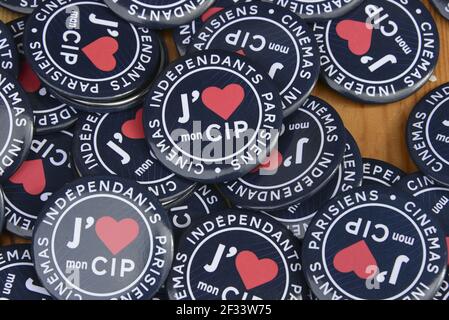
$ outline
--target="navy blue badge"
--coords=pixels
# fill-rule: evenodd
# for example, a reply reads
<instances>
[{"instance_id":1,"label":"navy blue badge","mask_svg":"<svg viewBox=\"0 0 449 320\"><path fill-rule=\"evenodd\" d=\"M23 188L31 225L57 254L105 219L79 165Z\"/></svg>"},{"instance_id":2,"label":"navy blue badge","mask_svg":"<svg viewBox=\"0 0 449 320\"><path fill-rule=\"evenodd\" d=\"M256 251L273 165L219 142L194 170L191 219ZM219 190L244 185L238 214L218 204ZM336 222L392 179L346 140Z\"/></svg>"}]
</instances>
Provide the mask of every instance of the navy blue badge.
<instances>
[{"instance_id":1,"label":"navy blue badge","mask_svg":"<svg viewBox=\"0 0 449 320\"><path fill-rule=\"evenodd\" d=\"M437 27L430 13L420 0L365 0L358 8L342 17L325 23L313 24L313 30L322 55L321 60L322 76L330 87L351 99L367 103L389 103L403 99L412 94L422 87L430 77L436 65L439 54L439 37Z\"/></svg>"},{"instance_id":2,"label":"navy blue badge","mask_svg":"<svg viewBox=\"0 0 449 320\"><path fill-rule=\"evenodd\" d=\"M154 196L143 187L135 182L117 177L100 177L81 178L66 185L49 200L39 216L33 236L33 252L36 270L39 278L46 288L57 300L149 300L156 294L167 277L172 262L173 252L173 239L168 215ZM55 271L49 273L49 268Z\"/></svg>"},{"instance_id":3,"label":"navy blue badge","mask_svg":"<svg viewBox=\"0 0 449 320\"><path fill-rule=\"evenodd\" d=\"M14 234L27 238L31 238L33 229L38 215L49 197L67 183L72 181L77 177L72 165L71 149L73 136L70 132L65 131L46 135L37 136L32 140L30 151L26 159L15 173L3 185L5 204L6 229Z\"/></svg>"},{"instance_id":4,"label":"navy blue badge","mask_svg":"<svg viewBox=\"0 0 449 320\"><path fill-rule=\"evenodd\" d=\"M441 15L447 19L449 19L449 1L447 0L431 0L430 2L435 6Z\"/></svg>"},{"instance_id":5,"label":"navy blue badge","mask_svg":"<svg viewBox=\"0 0 449 320\"><path fill-rule=\"evenodd\" d=\"M190 52L200 50L220 49L237 53L247 57L260 65L275 82L281 94L284 116L288 116L301 106L313 89L318 79L320 68L319 54L313 34L306 23L289 10L274 5L257 2L233 6L218 13L207 22L197 34L189 48Z\"/></svg>"},{"instance_id":6,"label":"navy blue badge","mask_svg":"<svg viewBox=\"0 0 449 320\"><path fill-rule=\"evenodd\" d=\"M435 214L443 229L446 239L446 243L449 244L449 187L442 186L430 178L420 173L415 173L402 178L395 186L419 199L430 211L433 214ZM449 300L449 278L446 274L445 280L441 286L434 299L439 300Z\"/></svg>"},{"instance_id":7,"label":"navy blue badge","mask_svg":"<svg viewBox=\"0 0 449 320\"><path fill-rule=\"evenodd\" d=\"M433 300L445 300L443 301L449 300L449 270L448 272L447 270L446 275L439 289L433 298Z\"/></svg>"},{"instance_id":8,"label":"navy blue badge","mask_svg":"<svg viewBox=\"0 0 449 320\"><path fill-rule=\"evenodd\" d=\"M223 193L237 206L260 210L272 210L281 209L306 200L311 197L327 184L336 172L343 159L346 134L344 125L337 112L326 102L316 97L311 96L298 110L285 120L278 145L271 153L269 158L250 173L236 180L230 180L219 186Z\"/></svg>"},{"instance_id":9,"label":"navy blue badge","mask_svg":"<svg viewBox=\"0 0 449 320\"><path fill-rule=\"evenodd\" d=\"M147 141L155 155L168 169L185 178L205 183L212 183L235 179L242 176L252 170L266 157L277 141L282 123L282 117L280 97L272 80L248 59L239 55L222 51L211 50L206 52L199 52L175 61L158 77L146 99L144 106L144 125Z\"/></svg>"},{"instance_id":10,"label":"navy blue badge","mask_svg":"<svg viewBox=\"0 0 449 320\"><path fill-rule=\"evenodd\" d=\"M301 249L298 239L281 224L268 216L244 211L231 210L218 215L210 216L188 229L181 238L166 285L170 299L175 300L295 300L304 298L306 290L302 273L302 264L300 259Z\"/></svg>"},{"instance_id":11,"label":"navy blue badge","mask_svg":"<svg viewBox=\"0 0 449 320\"><path fill-rule=\"evenodd\" d=\"M319 300L427 300L432 298L442 283L447 267L447 253L445 237L438 222L428 208L412 196L402 192L395 188L378 187L362 187L336 197L317 213L310 225L303 242L303 255L304 271L310 288Z\"/></svg>"},{"instance_id":12,"label":"navy blue badge","mask_svg":"<svg viewBox=\"0 0 449 320\"><path fill-rule=\"evenodd\" d=\"M0 73L0 123L2 124L0 127L0 181L5 181L18 169L28 152L31 144L33 133L33 119L32 112L29 101L26 94L16 80L10 75L6 73Z\"/></svg>"},{"instance_id":13,"label":"navy blue badge","mask_svg":"<svg viewBox=\"0 0 449 320\"><path fill-rule=\"evenodd\" d=\"M223 211L224 210L229 208L224 198L213 186L207 185L202 185L195 190L192 195L178 205L177 205L169 209L169 215L172 221L173 231L175 238L178 239L185 230L207 215L213 215Z\"/></svg>"}]
</instances>

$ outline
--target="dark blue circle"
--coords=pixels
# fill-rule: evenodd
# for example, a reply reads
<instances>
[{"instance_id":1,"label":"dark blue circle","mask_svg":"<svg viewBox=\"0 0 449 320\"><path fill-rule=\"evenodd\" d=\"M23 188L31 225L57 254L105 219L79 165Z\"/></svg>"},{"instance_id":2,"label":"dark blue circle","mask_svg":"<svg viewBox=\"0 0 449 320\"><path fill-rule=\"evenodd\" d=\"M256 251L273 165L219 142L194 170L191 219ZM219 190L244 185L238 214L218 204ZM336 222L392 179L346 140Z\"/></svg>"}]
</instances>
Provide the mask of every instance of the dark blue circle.
<instances>
[{"instance_id":1,"label":"dark blue circle","mask_svg":"<svg viewBox=\"0 0 449 320\"><path fill-rule=\"evenodd\" d=\"M292 205L287 208L280 210L265 212L281 222L301 240L304 236L307 228L317 211L323 207L329 200L338 195L358 187L361 185L363 174L363 165L360 151L356 142L348 130L346 132L346 146L345 153L343 157L343 161L340 165L337 172L327 184L318 192L310 198L302 202Z\"/></svg>"}]
</instances>

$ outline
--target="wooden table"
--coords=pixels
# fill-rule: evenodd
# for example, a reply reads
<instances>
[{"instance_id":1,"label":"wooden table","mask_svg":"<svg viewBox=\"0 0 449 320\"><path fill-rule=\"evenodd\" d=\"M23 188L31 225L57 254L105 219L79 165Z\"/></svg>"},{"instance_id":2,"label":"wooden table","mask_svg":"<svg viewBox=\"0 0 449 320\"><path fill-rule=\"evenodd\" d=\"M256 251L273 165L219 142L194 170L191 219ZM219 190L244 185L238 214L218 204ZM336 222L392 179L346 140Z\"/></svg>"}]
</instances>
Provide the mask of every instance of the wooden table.
<instances>
[{"instance_id":1,"label":"wooden table","mask_svg":"<svg viewBox=\"0 0 449 320\"><path fill-rule=\"evenodd\" d=\"M355 137L364 157L369 157L384 160L393 164L407 172L414 172L416 168L408 154L405 137L406 121L411 110L420 99L428 92L439 85L449 81L449 21L445 20L429 2L429 0L423 0L424 4L429 8L438 26L440 37L440 58L432 80L411 97L393 104L372 106L354 102L329 89L325 84L319 83L313 94L327 101L337 109L346 126ZM166 41L171 61L177 57L176 49L169 32L163 32ZM0 7L0 19L6 23L16 18L20 15ZM27 241L5 233L0 239L0 244L18 243Z\"/></svg>"}]
</instances>

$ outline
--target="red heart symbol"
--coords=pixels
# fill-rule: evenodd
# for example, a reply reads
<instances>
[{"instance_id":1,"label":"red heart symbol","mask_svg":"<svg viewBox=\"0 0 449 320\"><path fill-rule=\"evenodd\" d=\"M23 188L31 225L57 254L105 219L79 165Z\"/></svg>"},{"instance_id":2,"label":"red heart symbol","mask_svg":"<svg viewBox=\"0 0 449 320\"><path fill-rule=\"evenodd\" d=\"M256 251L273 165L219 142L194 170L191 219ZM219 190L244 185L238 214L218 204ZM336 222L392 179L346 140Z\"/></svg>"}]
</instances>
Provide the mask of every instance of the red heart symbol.
<instances>
[{"instance_id":1,"label":"red heart symbol","mask_svg":"<svg viewBox=\"0 0 449 320\"><path fill-rule=\"evenodd\" d=\"M119 46L117 40L111 37L104 36L106 37L101 37L82 48L83 53L87 56L90 61L100 70L106 72L114 70L116 66L116 60L114 55L118 50Z\"/></svg>"},{"instance_id":2,"label":"red heart symbol","mask_svg":"<svg viewBox=\"0 0 449 320\"><path fill-rule=\"evenodd\" d=\"M266 258L264 259L259 259L253 252L249 251L241 251L237 256L235 262L237 270L247 290L250 290L254 288L262 285L271 281L277 276L278 272L278 266L274 260Z\"/></svg>"},{"instance_id":3,"label":"red heart symbol","mask_svg":"<svg viewBox=\"0 0 449 320\"><path fill-rule=\"evenodd\" d=\"M237 84L231 84L222 89L215 87L209 87L205 89L202 93L202 101L206 107L225 120L228 120L233 113L235 112L242 102L245 95L244 90L241 85Z\"/></svg>"},{"instance_id":4,"label":"red heart symbol","mask_svg":"<svg viewBox=\"0 0 449 320\"><path fill-rule=\"evenodd\" d=\"M343 39L348 41L348 47L351 52L356 55L360 56L366 54L369 50L371 46L372 36L372 30L367 23L363 22L356 21L350 20L343 20L337 24L336 30L339 37Z\"/></svg>"},{"instance_id":5,"label":"red heart symbol","mask_svg":"<svg viewBox=\"0 0 449 320\"><path fill-rule=\"evenodd\" d=\"M121 130L123 134L124 135L130 139L143 139L145 138L143 125L143 107L136 112L135 118L127 121L122 125Z\"/></svg>"},{"instance_id":6,"label":"red heart symbol","mask_svg":"<svg viewBox=\"0 0 449 320\"><path fill-rule=\"evenodd\" d=\"M109 216L105 216L97 220L95 227L96 234L99 238L105 245L113 255L117 254L125 248L131 243L135 240L139 232L139 226L135 220L128 218L122 220L117 222L115 219Z\"/></svg>"},{"instance_id":7,"label":"red heart symbol","mask_svg":"<svg viewBox=\"0 0 449 320\"><path fill-rule=\"evenodd\" d=\"M225 8L221 7L213 7L209 9L208 9L201 17L202 22L206 22L208 19L217 13L223 10Z\"/></svg>"},{"instance_id":8,"label":"red heart symbol","mask_svg":"<svg viewBox=\"0 0 449 320\"><path fill-rule=\"evenodd\" d=\"M24 60L21 64L21 68L20 73L18 79L23 89L28 93L33 93L37 91L41 88L41 84L40 80L34 72L29 64L29 63Z\"/></svg>"},{"instance_id":9,"label":"red heart symbol","mask_svg":"<svg viewBox=\"0 0 449 320\"><path fill-rule=\"evenodd\" d=\"M35 160L30 160L24 161L18 170L9 179L10 182L16 184L22 184L24 190L29 194L35 196L41 194L45 190L46 184L46 180L44 168L42 159L37 159Z\"/></svg>"},{"instance_id":10,"label":"red heart symbol","mask_svg":"<svg viewBox=\"0 0 449 320\"><path fill-rule=\"evenodd\" d=\"M367 279L373 274L367 272L367 267L372 266L376 266L377 268L377 263L365 241L361 239L361 241L347 247L336 254L333 261L334 267L339 271L343 273L354 272L359 278L363 279Z\"/></svg>"},{"instance_id":11,"label":"red heart symbol","mask_svg":"<svg viewBox=\"0 0 449 320\"><path fill-rule=\"evenodd\" d=\"M272 171L276 171L281 165L283 161L283 157L281 153L276 149L274 149L270 154L270 156L263 162L257 167L250 172L254 173L258 172L261 170Z\"/></svg>"}]
</instances>

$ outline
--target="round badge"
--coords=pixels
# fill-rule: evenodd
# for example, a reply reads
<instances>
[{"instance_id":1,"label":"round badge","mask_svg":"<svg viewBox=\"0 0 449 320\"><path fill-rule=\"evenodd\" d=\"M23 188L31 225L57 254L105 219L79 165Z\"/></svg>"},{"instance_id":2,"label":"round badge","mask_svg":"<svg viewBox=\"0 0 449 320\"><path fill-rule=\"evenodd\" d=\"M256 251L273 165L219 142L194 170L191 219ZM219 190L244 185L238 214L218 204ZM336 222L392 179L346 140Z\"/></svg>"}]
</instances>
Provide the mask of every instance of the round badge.
<instances>
[{"instance_id":1,"label":"round badge","mask_svg":"<svg viewBox=\"0 0 449 320\"><path fill-rule=\"evenodd\" d=\"M39 6L28 18L24 36L24 49L27 60L40 79L46 84L62 95L88 101L108 101L121 99L132 94L149 85L160 64L160 49L158 37L156 33L146 28L134 26L114 15L105 4L95 1L69 0L50 8L46 5Z\"/></svg>"},{"instance_id":2,"label":"round badge","mask_svg":"<svg viewBox=\"0 0 449 320\"><path fill-rule=\"evenodd\" d=\"M263 0L261 1L273 3L280 6L285 7L297 14L304 20L309 21L326 20L336 18L352 10L362 3L364 0L347 0L343 1L323 0Z\"/></svg>"},{"instance_id":3,"label":"round badge","mask_svg":"<svg viewBox=\"0 0 449 320\"><path fill-rule=\"evenodd\" d=\"M39 5L45 1L43 0L1 0L0 2L0 6L1 6L10 10L16 12L23 14L31 14L34 9Z\"/></svg>"},{"instance_id":4,"label":"round badge","mask_svg":"<svg viewBox=\"0 0 449 320\"><path fill-rule=\"evenodd\" d=\"M202 27L206 21L212 17L212 16L226 8L227 8L236 4L243 3L251 2L253 0L216 0L212 6L199 17L185 24L179 26L173 30L173 38L177 48L178 52L181 56L185 55L188 47L193 39L197 33Z\"/></svg>"},{"instance_id":5,"label":"round badge","mask_svg":"<svg viewBox=\"0 0 449 320\"><path fill-rule=\"evenodd\" d=\"M426 95L414 108L409 117L407 125L407 143L409 152L415 163L424 174L449 187L449 135L448 131L449 125L449 82L439 87Z\"/></svg>"},{"instance_id":6,"label":"round badge","mask_svg":"<svg viewBox=\"0 0 449 320\"><path fill-rule=\"evenodd\" d=\"M8 25L13 35L20 58L20 70L18 79L22 87L27 94L33 110L35 130L35 134L43 134L60 131L69 127L77 120L77 111L72 107L62 103L53 97L45 86L43 86L40 80L31 68L24 56L23 47L23 34L25 27L26 18L19 18L9 23Z\"/></svg>"},{"instance_id":7,"label":"round badge","mask_svg":"<svg viewBox=\"0 0 449 320\"><path fill-rule=\"evenodd\" d=\"M207 21L192 42L189 51L219 49L238 53L260 64L276 84L281 94L284 117L292 114L306 99L310 94L316 83L320 72L319 54L313 34L305 22L292 12L279 6L259 2L237 5L223 10Z\"/></svg>"},{"instance_id":8,"label":"round badge","mask_svg":"<svg viewBox=\"0 0 449 320\"><path fill-rule=\"evenodd\" d=\"M335 90L352 99L367 103L389 103L403 99L412 94L422 87L432 74L439 56L439 37L436 25L431 15L422 2L417 0L366 0L356 9L341 18L320 24L314 24L313 29L322 55L321 59L322 75L327 84Z\"/></svg>"},{"instance_id":9,"label":"round badge","mask_svg":"<svg viewBox=\"0 0 449 320\"><path fill-rule=\"evenodd\" d=\"M311 197L327 184L336 172L343 159L346 134L344 125L338 114L331 106L321 99L312 96L293 114L285 120L278 146L271 153L269 158L250 173L236 180L229 181L219 186L223 192L236 206L260 210L271 210L282 209L307 199Z\"/></svg>"},{"instance_id":10,"label":"round badge","mask_svg":"<svg viewBox=\"0 0 449 320\"><path fill-rule=\"evenodd\" d=\"M172 221L173 231L175 238L179 239L182 233L189 227L207 215L216 214L229 208L224 198L213 186L207 185L201 185L189 198L169 210L169 215Z\"/></svg>"},{"instance_id":11,"label":"round badge","mask_svg":"<svg viewBox=\"0 0 449 320\"><path fill-rule=\"evenodd\" d=\"M410 194L421 201L429 210L430 208L432 214L435 214L441 225L446 236L449 240L449 187L447 187L440 185L432 179L420 173L415 173L404 177L394 186L399 188L405 192Z\"/></svg>"},{"instance_id":12,"label":"round badge","mask_svg":"<svg viewBox=\"0 0 449 320\"><path fill-rule=\"evenodd\" d=\"M205 52L201 52L181 58L170 65L154 83L152 88L146 99L144 107L144 125L146 138L156 157L170 170L181 176L199 182L212 183L235 179L247 173L258 165L272 149L277 141L282 123L281 101L274 83L261 71L246 58L233 53L212 50Z\"/></svg>"},{"instance_id":13,"label":"round badge","mask_svg":"<svg viewBox=\"0 0 449 320\"><path fill-rule=\"evenodd\" d=\"M166 202L178 198L189 191L195 183L179 177L161 165L150 151L145 140L142 118L144 109L139 109L110 114L100 114L92 113L83 115L78 122L74 133L73 154L75 165L81 176L116 175L136 181L143 185L161 201Z\"/></svg>"},{"instance_id":14,"label":"round badge","mask_svg":"<svg viewBox=\"0 0 449 320\"><path fill-rule=\"evenodd\" d=\"M446 243L449 244L449 188L440 185L430 178L420 173L416 173L404 177L394 186L414 196L430 209L430 212L436 216L441 226L446 238ZM447 274L443 283L434 298L434 300L449 300L449 276Z\"/></svg>"},{"instance_id":15,"label":"round badge","mask_svg":"<svg viewBox=\"0 0 449 320\"><path fill-rule=\"evenodd\" d=\"M39 282L34 267L32 259L31 248L27 243L18 245L4 246L0 247L0 300L49 300L52 298L43 286Z\"/></svg>"},{"instance_id":16,"label":"round badge","mask_svg":"<svg viewBox=\"0 0 449 320\"><path fill-rule=\"evenodd\" d=\"M158 0L145 0L141 1L133 0L104 0L111 10L124 19L136 24L146 25L153 29L170 29L177 26L191 21L199 16L213 4L215 0L166 0L162 1Z\"/></svg>"},{"instance_id":17,"label":"round badge","mask_svg":"<svg viewBox=\"0 0 449 320\"><path fill-rule=\"evenodd\" d=\"M391 164L380 160L368 158L363 158L363 186L371 186L378 187L382 186L386 187L390 187L399 181L406 175L405 172Z\"/></svg>"},{"instance_id":18,"label":"round badge","mask_svg":"<svg viewBox=\"0 0 449 320\"><path fill-rule=\"evenodd\" d=\"M19 168L3 185L5 204L6 229L14 234L27 238L31 238L33 229L38 215L49 197L67 183L72 181L76 178L76 174L72 167L70 154L73 135L69 132L63 131L60 133L55 133L48 135L37 136L33 139L29 153L26 159Z\"/></svg>"},{"instance_id":19,"label":"round badge","mask_svg":"<svg viewBox=\"0 0 449 320\"><path fill-rule=\"evenodd\" d=\"M12 76L17 77L19 73L19 59L14 40L10 30L7 25L0 21L0 44L1 42L0 51L0 66L2 71L10 73Z\"/></svg>"},{"instance_id":20,"label":"round badge","mask_svg":"<svg viewBox=\"0 0 449 320\"><path fill-rule=\"evenodd\" d=\"M342 193L353 189L361 185L363 173L363 166L360 151L352 135L347 130L346 135L346 146L343 161L338 168L337 172L327 184L318 192L310 198L302 202L292 205L285 209L266 212L277 220L282 223L300 239L303 239L308 226L318 210L322 208L329 200Z\"/></svg>"},{"instance_id":21,"label":"round badge","mask_svg":"<svg viewBox=\"0 0 449 320\"><path fill-rule=\"evenodd\" d=\"M432 298L442 283L448 261L445 238L440 226L428 209L411 196L394 188L378 187L362 187L334 198L316 215L308 229L303 244L303 260L308 283L314 294L319 300L427 300Z\"/></svg>"},{"instance_id":22,"label":"round badge","mask_svg":"<svg viewBox=\"0 0 449 320\"><path fill-rule=\"evenodd\" d=\"M175 300L289 300L303 299L306 291L302 273L302 264L300 259L301 249L299 242L284 226L268 216L242 211L229 211L223 214L211 216L187 230L183 235L179 243L172 268L166 285L170 299Z\"/></svg>"},{"instance_id":23,"label":"round badge","mask_svg":"<svg viewBox=\"0 0 449 320\"><path fill-rule=\"evenodd\" d=\"M0 73L0 123L2 124L0 127L0 181L6 181L18 168L27 155L31 144L33 133L33 120L32 113L28 99L18 82L9 75L5 73Z\"/></svg>"},{"instance_id":24,"label":"round badge","mask_svg":"<svg viewBox=\"0 0 449 320\"><path fill-rule=\"evenodd\" d=\"M147 300L155 295L165 280L170 268L173 252L173 244L169 218L154 196L136 182L116 177L94 177L80 179L69 184L52 196L40 214L33 236L33 252L36 270L40 280L54 297L60 300ZM54 271L49 273L48 268Z\"/></svg>"},{"instance_id":25,"label":"round badge","mask_svg":"<svg viewBox=\"0 0 449 320\"><path fill-rule=\"evenodd\" d=\"M447 0L431 0L430 2L435 6L441 15L447 19L449 19L449 1Z\"/></svg>"}]
</instances>

